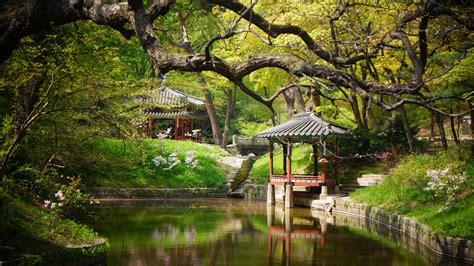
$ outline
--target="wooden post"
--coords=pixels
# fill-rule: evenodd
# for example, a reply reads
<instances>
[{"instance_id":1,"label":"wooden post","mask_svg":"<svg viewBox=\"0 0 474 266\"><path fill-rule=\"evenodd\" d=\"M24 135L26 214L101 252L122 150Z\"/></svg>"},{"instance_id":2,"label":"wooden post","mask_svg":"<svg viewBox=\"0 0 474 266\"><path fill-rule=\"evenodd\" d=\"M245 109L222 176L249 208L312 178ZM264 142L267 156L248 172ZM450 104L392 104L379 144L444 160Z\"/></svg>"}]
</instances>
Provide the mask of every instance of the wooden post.
<instances>
[{"instance_id":1,"label":"wooden post","mask_svg":"<svg viewBox=\"0 0 474 266\"><path fill-rule=\"evenodd\" d=\"M283 175L287 175L287 157L286 159L287 153L287 144L282 144L283 154Z\"/></svg>"},{"instance_id":2,"label":"wooden post","mask_svg":"<svg viewBox=\"0 0 474 266\"><path fill-rule=\"evenodd\" d=\"M317 143L313 143L315 144L312 144L313 150L314 168L313 175L316 176L318 176L318 165L317 167L318 161L318 153L317 149L318 147Z\"/></svg>"},{"instance_id":3,"label":"wooden post","mask_svg":"<svg viewBox=\"0 0 474 266\"><path fill-rule=\"evenodd\" d=\"M204 119L201 119L200 122L200 131L199 138L199 142L202 142L202 138L204 131L203 133L204 125Z\"/></svg>"},{"instance_id":4,"label":"wooden post","mask_svg":"<svg viewBox=\"0 0 474 266\"><path fill-rule=\"evenodd\" d=\"M327 195L327 185L326 166L326 143L324 140L323 145L323 149L322 160L322 175L321 180L322 178L322 183L320 199L325 199Z\"/></svg>"},{"instance_id":5,"label":"wooden post","mask_svg":"<svg viewBox=\"0 0 474 266\"><path fill-rule=\"evenodd\" d=\"M292 154L292 146L291 142L288 146L287 144L287 154L288 152L287 159L287 178L288 183L291 183L292 181L292 158L291 160Z\"/></svg>"},{"instance_id":6,"label":"wooden post","mask_svg":"<svg viewBox=\"0 0 474 266\"><path fill-rule=\"evenodd\" d=\"M270 145L269 150L269 161L270 159L269 165L269 169L270 167L269 171L270 179L270 181L273 174L273 143L271 139L269 141Z\"/></svg>"},{"instance_id":7,"label":"wooden post","mask_svg":"<svg viewBox=\"0 0 474 266\"><path fill-rule=\"evenodd\" d=\"M291 160L292 154L292 147L291 143L287 145L287 158L288 156L287 165L287 182L285 186L285 208L293 208L294 206L293 192L292 173L292 164Z\"/></svg>"},{"instance_id":8,"label":"wooden post","mask_svg":"<svg viewBox=\"0 0 474 266\"><path fill-rule=\"evenodd\" d=\"M179 117L176 117L175 120L175 140L178 140L179 136Z\"/></svg>"},{"instance_id":9,"label":"wooden post","mask_svg":"<svg viewBox=\"0 0 474 266\"><path fill-rule=\"evenodd\" d=\"M184 140L184 119L181 119L181 140Z\"/></svg>"},{"instance_id":10,"label":"wooden post","mask_svg":"<svg viewBox=\"0 0 474 266\"><path fill-rule=\"evenodd\" d=\"M149 118L148 133L148 137L151 138L153 137L154 129L155 121L153 116L150 116Z\"/></svg>"}]
</instances>

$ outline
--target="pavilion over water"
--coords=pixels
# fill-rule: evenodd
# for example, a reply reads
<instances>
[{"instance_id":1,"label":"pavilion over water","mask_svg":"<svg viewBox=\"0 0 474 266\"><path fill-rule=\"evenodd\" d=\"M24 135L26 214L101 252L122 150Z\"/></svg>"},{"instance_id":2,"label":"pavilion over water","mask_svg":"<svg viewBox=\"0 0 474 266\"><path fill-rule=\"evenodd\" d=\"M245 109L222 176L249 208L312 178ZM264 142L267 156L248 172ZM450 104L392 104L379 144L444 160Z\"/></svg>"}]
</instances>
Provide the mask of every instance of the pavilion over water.
<instances>
[{"instance_id":1,"label":"pavilion over water","mask_svg":"<svg viewBox=\"0 0 474 266\"><path fill-rule=\"evenodd\" d=\"M328 194L328 186L333 192L338 192L338 165L339 161L338 152L338 137L350 135L349 129L319 117L312 111L295 115L287 122L261 132L256 136L262 138L268 138L270 143L270 149L269 156L270 162L268 191L267 196L267 203L271 205L275 205L275 186L284 186L285 192L284 201L285 207L290 208L294 206L293 186L316 188L312 190L320 193L319 198L324 199ZM293 174L292 169L292 148L295 143L302 143L312 145L313 151L313 171L310 175ZM273 156L274 148L274 142L283 146L283 173L274 173L274 160ZM332 175L328 175L327 168L328 164L332 164L333 170ZM321 170L318 169L318 162L321 162ZM322 157L318 160L318 156Z\"/></svg>"}]
</instances>

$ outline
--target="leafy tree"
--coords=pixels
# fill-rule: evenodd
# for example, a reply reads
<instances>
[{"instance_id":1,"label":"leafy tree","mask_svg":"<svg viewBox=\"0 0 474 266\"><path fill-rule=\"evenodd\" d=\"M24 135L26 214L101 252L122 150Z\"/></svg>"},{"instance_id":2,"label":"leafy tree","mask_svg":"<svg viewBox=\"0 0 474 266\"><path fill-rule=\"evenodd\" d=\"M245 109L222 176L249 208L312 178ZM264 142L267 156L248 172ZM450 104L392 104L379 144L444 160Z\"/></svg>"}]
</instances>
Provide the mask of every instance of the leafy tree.
<instances>
[{"instance_id":1,"label":"leafy tree","mask_svg":"<svg viewBox=\"0 0 474 266\"><path fill-rule=\"evenodd\" d=\"M59 6L55 3L35 1L31 10L19 3L11 1L2 6L3 35L0 44L7 52L4 59L22 36L49 27L52 22L58 25L81 19L86 19L114 28L127 38L136 35L157 71L164 73L174 70L192 72L212 71L226 77L245 93L272 111L272 119L276 122L277 115L273 103L279 94L288 95L287 90L294 91L294 99L302 102L297 89L304 85L332 103L342 101L349 105L358 128L365 129L376 117L373 104L386 111L399 110L408 141L413 138L405 108L406 104L421 106L434 114L440 126L441 116L454 117L469 111L462 107L462 112L455 114L447 110L442 105L450 104L451 100L470 101L465 94L460 95L454 91L448 95L436 92L430 82L452 71L452 65L436 64L436 57L453 49L458 51L454 61L465 61L466 50L472 46L472 7L464 2L442 1L386 2L363 3L348 1L322 1L307 3L277 3L273 1L247 2L217 0L201 1L189 1L157 0L153 1L130 0L118 3L88 2L65 2ZM203 16L211 14L217 18L216 26L207 27L199 41L193 44L194 54L184 53L165 45L165 33L173 25L164 23L165 29L154 23L162 18L174 22L174 7L186 9ZM294 84L283 85L268 97L259 94L248 81L254 72L276 67L295 77ZM200 26L190 26L193 31L190 36L200 36ZM13 17L22 12L26 15L20 18ZM196 18L192 22L202 23L202 19Z\"/></svg>"},{"instance_id":2,"label":"leafy tree","mask_svg":"<svg viewBox=\"0 0 474 266\"><path fill-rule=\"evenodd\" d=\"M77 22L76 25L66 25L34 40L30 37L24 38L9 60L1 65L0 90L5 93L0 96L1 100L9 103L7 108L2 110L1 117L3 123L1 145L2 174L6 174L19 168L27 162L43 172L50 168L73 168L91 158L80 150L89 139L98 136L114 136L133 135L135 130L130 122L136 114L132 111L134 106L133 96L143 90L147 83L142 81L143 71L137 71L137 61L131 56L141 49L135 42L120 45L120 50L115 45L122 41L117 33L105 27L100 27L92 23Z\"/></svg>"}]
</instances>

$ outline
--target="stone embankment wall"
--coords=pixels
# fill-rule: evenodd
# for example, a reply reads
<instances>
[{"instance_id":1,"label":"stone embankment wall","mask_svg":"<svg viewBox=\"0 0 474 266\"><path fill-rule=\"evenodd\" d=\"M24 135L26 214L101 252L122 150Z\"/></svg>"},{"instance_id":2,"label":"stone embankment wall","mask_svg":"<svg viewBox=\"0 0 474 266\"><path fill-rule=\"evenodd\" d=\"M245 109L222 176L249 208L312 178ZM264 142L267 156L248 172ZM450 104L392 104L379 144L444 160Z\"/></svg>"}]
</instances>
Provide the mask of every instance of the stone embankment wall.
<instances>
[{"instance_id":1,"label":"stone embankment wall","mask_svg":"<svg viewBox=\"0 0 474 266\"><path fill-rule=\"evenodd\" d=\"M394 214L379 208L371 207L366 204L359 203L352 200L348 197L344 197L335 199L335 206L332 213L359 217L359 220L349 219L346 220L338 218L340 225L345 225L351 221L356 224L348 225L386 236L414 252L420 252L431 258L430 254L434 253L440 256L455 258L467 263L474 263L474 252L472 240L438 235L428 226L409 218L400 215ZM442 263L442 258L436 259L429 259L434 263Z\"/></svg>"},{"instance_id":2,"label":"stone embankment wall","mask_svg":"<svg viewBox=\"0 0 474 266\"><path fill-rule=\"evenodd\" d=\"M227 192L223 189L209 188L192 188L170 189L168 188L164 189L142 188L120 188L102 187L97 188L92 188L87 191L92 197L97 198L116 198L127 199L150 198L222 198L227 196Z\"/></svg>"},{"instance_id":3,"label":"stone embankment wall","mask_svg":"<svg viewBox=\"0 0 474 266\"><path fill-rule=\"evenodd\" d=\"M267 190L267 186L265 185L261 185L250 182L242 184L242 191L244 195L244 198L248 199L259 200L266 200L267 194L266 196Z\"/></svg>"}]
</instances>

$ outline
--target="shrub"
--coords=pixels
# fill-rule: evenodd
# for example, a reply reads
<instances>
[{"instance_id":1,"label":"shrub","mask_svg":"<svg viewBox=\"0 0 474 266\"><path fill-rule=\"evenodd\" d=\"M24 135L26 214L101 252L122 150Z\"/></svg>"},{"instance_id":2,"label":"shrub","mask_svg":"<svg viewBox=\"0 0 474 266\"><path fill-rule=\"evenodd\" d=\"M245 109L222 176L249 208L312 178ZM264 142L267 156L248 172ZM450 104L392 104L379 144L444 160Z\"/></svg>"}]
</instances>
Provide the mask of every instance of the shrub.
<instances>
[{"instance_id":1,"label":"shrub","mask_svg":"<svg viewBox=\"0 0 474 266\"><path fill-rule=\"evenodd\" d=\"M444 208L453 203L459 198L459 193L466 189L466 184L467 176L466 172L456 173L456 170L449 167L438 170L428 170L427 174L430 178L425 189L423 190L427 191L432 191L436 200L445 202Z\"/></svg>"},{"instance_id":2,"label":"shrub","mask_svg":"<svg viewBox=\"0 0 474 266\"><path fill-rule=\"evenodd\" d=\"M409 155L393 170L392 174L381 183L376 186L362 189L352 193L351 197L359 201L365 202L372 206L377 206L413 217L429 225L439 232L453 236L473 237L474 205L474 196L472 192L474 187L474 159L470 154L469 146L463 146L450 147L450 148L435 155Z\"/></svg>"}]
</instances>

